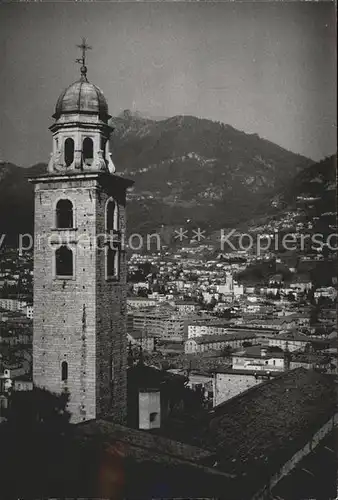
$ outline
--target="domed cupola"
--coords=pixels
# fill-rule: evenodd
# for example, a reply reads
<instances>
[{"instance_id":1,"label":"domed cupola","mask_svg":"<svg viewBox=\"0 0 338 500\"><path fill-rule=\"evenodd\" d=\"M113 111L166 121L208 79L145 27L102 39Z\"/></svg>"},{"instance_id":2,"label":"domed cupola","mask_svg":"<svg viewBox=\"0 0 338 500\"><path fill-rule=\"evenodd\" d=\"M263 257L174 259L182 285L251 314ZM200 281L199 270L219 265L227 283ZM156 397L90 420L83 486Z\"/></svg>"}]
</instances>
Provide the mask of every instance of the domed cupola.
<instances>
[{"instance_id":1,"label":"domed cupola","mask_svg":"<svg viewBox=\"0 0 338 500\"><path fill-rule=\"evenodd\" d=\"M109 137L114 129L107 124L111 117L108 112L108 104L101 90L87 80L87 68L85 64L86 51L90 48L83 39L82 44L78 46L82 49L82 57L75 61L81 64L81 74L80 79L65 89L58 98L53 116L55 121L50 128L53 134L53 149L48 167L50 173L62 172L67 173L74 171L103 171L116 172L109 151Z\"/></svg>"},{"instance_id":2,"label":"domed cupola","mask_svg":"<svg viewBox=\"0 0 338 500\"><path fill-rule=\"evenodd\" d=\"M58 120L62 114L97 114L102 121L107 122L111 117L108 113L108 107L107 102L101 90L96 86L88 81L86 75L86 67L81 68L83 73L80 79L68 87L63 91L58 99L53 117Z\"/></svg>"}]
</instances>

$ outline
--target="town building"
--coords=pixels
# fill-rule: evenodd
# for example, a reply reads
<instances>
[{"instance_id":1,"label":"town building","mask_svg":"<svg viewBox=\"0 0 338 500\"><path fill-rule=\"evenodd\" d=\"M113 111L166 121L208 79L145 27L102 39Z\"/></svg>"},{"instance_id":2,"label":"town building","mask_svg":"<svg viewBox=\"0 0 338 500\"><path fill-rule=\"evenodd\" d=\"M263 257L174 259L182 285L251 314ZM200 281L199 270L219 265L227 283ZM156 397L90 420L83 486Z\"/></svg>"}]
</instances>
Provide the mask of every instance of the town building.
<instances>
[{"instance_id":1,"label":"town building","mask_svg":"<svg viewBox=\"0 0 338 500\"><path fill-rule=\"evenodd\" d=\"M127 305L129 309L138 309L148 307L152 307L156 306L158 302L155 298L141 297L135 296L137 297L128 297L127 300Z\"/></svg>"},{"instance_id":2,"label":"town building","mask_svg":"<svg viewBox=\"0 0 338 500\"><path fill-rule=\"evenodd\" d=\"M306 335L300 333L296 330L297 331L291 331L287 333L281 333L277 335L264 337L269 341L267 343L269 347L276 347L280 348L284 351L304 351L306 347L311 345L315 341Z\"/></svg>"},{"instance_id":3,"label":"town building","mask_svg":"<svg viewBox=\"0 0 338 500\"><path fill-rule=\"evenodd\" d=\"M4 298L0 298L0 308L10 311L17 312L24 312L25 309L27 305L27 302L18 299Z\"/></svg>"},{"instance_id":4,"label":"town building","mask_svg":"<svg viewBox=\"0 0 338 500\"><path fill-rule=\"evenodd\" d=\"M29 372L29 363L26 361L22 362L10 363L3 363L3 371L0 375L0 379L2 379L2 385L3 393L12 389L17 379L27 375Z\"/></svg>"},{"instance_id":5,"label":"town building","mask_svg":"<svg viewBox=\"0 0 338 500\"><path fill-rule=\"evenodd\" d=\"M308 352L309 353L299 352L296 351L291 354L289 362L289 369L304 368L308 369L312 369L324 372L328 372L335 371L331 359L331 357L327 354Z\"/></svg>"},{"instance_id":6,"label":"town building","mask_svg":"<svg viewBox=\"0 0 338 500\"><path fill-rule=\"evenodd\" d=\"M155 337L151 335L144 333L145 332L135 330L130 333L128 332L127 337L128 335L128 340L132 345L136 345L149 352L153 352L155 348Z\"/></svg>"},{"instance_id":7,"label":"town building","mask_svg":"<svg viewBox=\"0 0 338 500\"><path fill-rule=\"evenodd\" d=\"M164 340L173 341L180 341L184 340L187 327L187 320L183 315L175 313L173 308L164 307L166 308L160 309L143 311L140 310L132 312L128 315L128 322L130 330L128 331L140 331L150 336Z\"/></svg>"},{"instance_id":8,"label":"town building","mask_svg":"<svg viewBox=\"0 0 338 500\"><path fill-rule=\"evenodd\" d=\"M33 319L33 314L34 310L33 305L27 305L26 308L26 317L30 319Z\"/></svg>"},{"instance_id":9,"label":"town building","mask_svg":"<svg viewBox=\"0 0 338 500\"><path fill-rule=\"evenodd\" d=\"M206 335L222 335L228 332L230 328L230 322L225 322L223 319L223 322L217 321L213 318L208 319L198 320L188 324L188 339L193 338L200 337Z\"/></svg>"},{"instance_id":10,"label":"town building","mask_svg":"<svg viewBox=\"0 0 338 500\"><path fill-rule=\"evenodd\" d=\"M179 313L185 314L194 313L197 309L198 307L196 303L192 301L177 300L176 302L175 300L175 305Z\"/></svg>"},{"instance_id":11,"label":"town building","mask_svg":"<svg viewBox=\"0 0 338 500\"><path fill-rule=\"evenodd\" d=\"M232 355L232 369L237 370L262 371L282 371L285 369L284 354L281 349L259 345L246 347L243 351L238 351Z\"/></svg>"},{"instance_id":12,"label":"town building","mask_svg":"<svg viewBox=\"0 0 338 500\"><path fill-rule=\"evenodd\" d=\"M280 373L276 371L270 371L242 369L237 368L235 369L219 366L213 373L213 407L217 406L249 389L250 388L258 385L268 380Z\"/></svg>"},{"instance_id":13,"label":"town building","mask_svg":"<svg viewBox=\"0 0 338 500\"><path fill-rule=\"evenodd\" d=\"M185 343L185 353L196 353L203 352L211 350L221 350L227 347L233 349L238 348L243 346L243 342L250 342L254 344L257 343L257 338L255 333L238 332L238 333L227 334L223 335L205 335L201 337L194 338L188 339Z\"/></svg>"},{"instance_id":14,"label":"town building","mask_svg":"<svg viewBox=\"0 0 338 500\"><path fill-rule=\"evenodd\" d=\"M186 384L187 387L195 391L200 391L206 401L213 401L213 374L208 372L196 369L169 369L168 372L178 375L185 376L188 380Z\"/></svg>"},{"instance_id":15,"label":"town building","mask_svg":"<svg viewBox=\"0 0 338 500\"><path fill-rule=\"evenodd\" d=\"M171 407L175 404L181 405L184 401L180 401L180 397L187 379L184 375L179 375L144 365L142 361L128 368L128 425L133 428L146 430L159 429L168 417Z\"/></svg>"}]
</instances>

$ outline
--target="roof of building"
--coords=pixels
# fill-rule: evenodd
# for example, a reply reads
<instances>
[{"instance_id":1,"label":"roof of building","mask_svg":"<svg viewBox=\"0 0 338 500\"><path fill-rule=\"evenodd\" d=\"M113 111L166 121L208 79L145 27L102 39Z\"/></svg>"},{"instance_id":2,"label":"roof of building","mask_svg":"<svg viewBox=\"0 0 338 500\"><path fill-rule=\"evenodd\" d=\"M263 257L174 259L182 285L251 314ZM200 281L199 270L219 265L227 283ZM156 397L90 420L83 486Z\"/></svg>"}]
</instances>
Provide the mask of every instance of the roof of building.
<instances>
[{"instance_id":1,"label":"roof of building","mask_svg":"<svg viewBox=\"0 0 338 500\"><path fill-rule=\"evenodd\" d=\"M128 296L127 301L136 302L148 302L146 301L156 302L156 299L152 297L129 297Z\"/></svg>"},{"instance_id":2,"label":"roof of building","mask_svg":"<svg viewBox=\"0 0 338 500\"><path fill-rule=\"evenodd\" d=\"M251 332L254 331L258 333L259 335L264 334L272 333L272 334L276 335L276 330L273 328L261 328L256 326L252 326L244 324L239 324L235 326L232 330L245 331Z\"/></svg>"},{"instance_id":3,"label":"roof of building","mask_svg":"<svg viewBox=\"0 0 338 500\"><path fill-rule=\"evenodd\" d=\"M174 374L164 370L160 370L140 363L128 368L127 372L128 378L128 384L142 388L156 388L160 387L160 384L164 382L172 382L176 383L181 384L187 381L187 377L186 376Z\"/></svg>"},{"instance_id":4,"label":"roof of building","mask_svg":"<svg viewBox=\"0 0 338 500\"><path fill-rule=\"evenodd\" d=\"M235 332L237 333L232 333L221 335L205 335L198 337L192 338L187 340L187 342L195 341L198 344L205 344L222 342L226 342L238 340L243 340L255 338L256 334L252 332Z\"/></svg>"},{"instance_id":5,"label":"roof of building","mask_svg":"<svg viewBox=\"0 0 338 500\"><path fill-rule=\"evenodd\" d=\"M267 370L259 370L237 369L229 368L220 366L212 370L213 373L218 374L241 375L254 376L256 375L262 377L269 377L267 376L275 377L281 374L277 371Z\"/></svg>"},{"instance_id":6,"label":"roof of building","mask_svg":"<svg viewBox=\"0 0 338 500\"><path fill-rule=\"evenodd\" d=\"M334 377L301 368L276 375L272 374L269 380L251 388L239 395L213 409L203 421L184 432L184 440L198 448L188 447L172 440L160 439L157 431L155 438L148 433L107 425L100 422L80 424L87 434L100 435L109 442L112 438L122 444L122 455L131 457L139 463L148 462L154 478L157 463L167 468L172 466L182 473L183 483L189 482L186 466L190 463L195 462L196 471L202 475L212 465L214 473L211 483L208 483L209 491L205 497L215 496L210 489L222 471L234 478L227 477L229 482L223 486L228 486L227 499L234 498L244 500L253 498L253 493L265 486L271 476L279 470L299 450L304 447L309 440L332 416L336 411L336 382ZM172 489L168 494L158 495L172 498ZM204 496L204 492L199 483L200 493L199 497ZM176 496L182 497L183 492L176 491ZM209 451L209 456L204 450Z\"/></svg>"},{"instance_id":7,"label":"roof of building","mask_svg":"<svg viewBox=\"0 0 338 500\"><path fill-rule=\"evenodd\" d=\"M202 438L196 441L199 445L215 451L219 456L223 470L232 473L245 474L254 483L259 482L260 476L267 477L271 472L276 470L294 455L294 453L304 446L315 431L328 421L336 411L337 392L334 377L300 368L280 374L261 384L253 387L228 401L219 405L212 410Z\"/></svg>"},{"instance_id":8,"label":"roof of building","mask_svg":"<svg viewBox=\"0 0 338 500\"><path fill-rule=\"evenodd\" d=\"M75 426L81 440L91 440L102 443L105 449L105 455L97 457L100 462L97 466L101 472L103 467L113 467L114 472L121 469L124 480L124 498L167 498L182 497L191 498L215 496L216 492L231 490L227 498L235 500L236 496L231 493L236 477L213 468L215 460L212 452L165 438L152 433L133 429L114 424L107 419L82 423ZM111 490L111 497L115 497L116 491Z\"/></svg>"},{"instance_id":9,"label":"roof of building","mask_svg":"<svg viewBox=\"0 0 338 500\"><path fill-rule=\"evenodd\" d=\"M238 357L263 358L262 357L266 359L271 358L284 358L284 352L277 350L272 347L259 345L256 345L247 347L244 351L234 353L233 356Z\"/></svg>"},{"instance_id":10,"label":"roof of building","mask_svg":"<svg viewBox=\"0 0 338 500\"><path fill-rule=\"evenodd\" d=\"M170 340L161 339L161 343L158 344L157 350L160 351L170 352L179 353L183 353L184 351L184 346L182 342L181 341L175 342L174 342Z\"/></svg>"},{"instance_id":11,"label":"roof of building","mask_svg":"<svg viewBox=\"0 0 338 500\"><path fill-rule=\"evenodd\" d=\"M102 92L99 88L88 81L87 78L82 76L79 80L69 86L61 93L57 101L55 111L53 117L57 119L64 114L76 113L77 114L97 114L103 121L107 121L110 116L108 113L108 104Z\"/></svg>"},{"instance_id":12,"label":"roof of building","mask_svg":"<svg viewBox=\"0 0 338 500\"><path fill-rule=\"evenodd\" d=\"M291 357L290 362L301 363L323 364L328 364L330 361L330 357L326 354L309 353L299 352L296 351L291 353Z\"/></svg>"},{"instance_id":13,"label":"roof of building","mask_svg":"<svg viewBox=\"0 0 338 500\"><path fill-rule=\"evenodd\" d=\"M112 438L129 444L133 446L141 447L151 451L164 453L183 460L192 460L199 462L208 457L214 455L211 451L202 449L194 446L178 442L142 431L125 427L111 422L107 420L90 421L80 425L84 433L88 435L94 435Z\"/></svg>"},{"instance_id":14,"label":"roof of building","mask_svg":"<svg viewBox=\"0 0 338 500\"><path fill-rule=\"evenodd\" d=\"M292 277L291 284L296 283L311 283L311 279L308 275L304 274L298 274Z\"/></svg>"},{"instance_id":15,"label":"roof of building","mask_svg":"<svg viewBox=\"0 0 338 500\"><path fill-rule=\"evenodd\" d=\"M307 342L312 342L317 339L313 339L304 334L301 333L296 330L292 330L285 333L281 333L277 335L273 336L273 338L277 340L294 341L299 341L309 343Z\"/></svg>"},{"instance_id":16,"label":"roof of building","mask_svg":"<svg viewBox=\"0 0 338 500\"><path fill-rule=\"evenodd\" d=\"M146 332L144 332L141 330L134 330L128 334L135 339L144 339L142 340L150 339L154 339L156 336Z\"/></svg>"}]
</instances>

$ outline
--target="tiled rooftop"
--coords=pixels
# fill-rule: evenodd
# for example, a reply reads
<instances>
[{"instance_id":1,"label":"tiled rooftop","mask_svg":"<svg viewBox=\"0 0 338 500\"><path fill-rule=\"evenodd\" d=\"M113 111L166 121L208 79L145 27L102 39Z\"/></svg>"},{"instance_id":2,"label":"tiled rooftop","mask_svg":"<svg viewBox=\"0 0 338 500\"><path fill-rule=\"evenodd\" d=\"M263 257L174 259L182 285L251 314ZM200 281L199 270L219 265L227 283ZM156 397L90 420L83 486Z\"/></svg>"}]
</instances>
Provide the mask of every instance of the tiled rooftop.
<instances>
[{"instance_id":1,"label":"tiled rooftop","mask_svg":"<svg viewBox=\"0 0 338 500\"><path fill-rule=\"evenodd\" d=\"M276 372L269 370L262 370L256 371L258 370L238 369L234 369L227 367L223 367L221 366L211 370L212 373L220 374L239 375L254 376L256 375L260 377L275 377L280 375L280 372L276 371Z\"/></svg>"},{"instance_id":2,"label":"tiled rooftop","mask_svg":"<svg viewBox=\"0 0 338 500\"><path fill-rule=\"evenodd\" d=\"M225 341L226 343L227 341L242 340L251 339L256 337L255 333L245 332L235 332L237 333L232 333L221 335L205 335L191 339L188 341L192 340L196 341L196 343L200 344L204 344L221 342Z\"/></svg>"},{"instance_id":3,"label":"tiled rooftop","mask_svg":"<svg viewBox=\"0 0 338 500\"><path fill-rule=\"evenodd\" d=\"M284 353L272 347L259 345L256 345L248 347L242 351L234 353L233 356L237 357L241 357L260 358L265 357L266 359L277 358L284 358Z\"/></svg>"},{"instance_id":4,"label":"tiled rooftop","mask_svg":"<svg viewBox=\"0 0 338 500\"><path fill-rule=\"evenodd\" d=\"M89 421L88 423L80 424L83 434L87 436L93 436L104 439L109 438L109 440L122 442L126 445L131 446L145 450L151 454L162 453L180 460L193 461L197 463L203 463L207 459L212 457L213 453L209 451L193 446L181 443L146 432L125 427L103 420Z\"/></svg>"},{"instance_id":5,"label":"tiled rooftop","mask_svg":"<svg viewBox=\"0 0 338 500\"><path fill-rule=\"evenodd\" d=\"M130 499L139 499L159 497L171 498L180 497L191 498L215 496L219 492L224 490L235 491L233 487L236 481L235 477L220 471L213 467L215 460L213 454L208 451L167 439L151 433L132 429L101 420L82 423L77 426L81 441L91 440L96 443L100 442L105 448L105 456L98 457L100 463L98 468L108 467L111 475L121 468L125 484L125 488L121 498ZM109 498L119 498L114 487L110 493ZM231 493L228 500L238 500L235 496Z\"/></svg>"},{"instance_id":6,"label":"tiled rooftop","mask_svg":"<svg viewBox=\"0 0 338 500\"><path fill-rule=\"evenodd\" d=\"M305 445L311 435L319 429L333 414L336 410L336 393L335 382L331 377L300 368L282 374L258 386L253 387L233 399L218 406L211 412L209 424L204 431L204 446L217 452L221 458L222 468L228 472L255 475L274 469L293 456L296 451Z\"/></svg>"}]
</instances>

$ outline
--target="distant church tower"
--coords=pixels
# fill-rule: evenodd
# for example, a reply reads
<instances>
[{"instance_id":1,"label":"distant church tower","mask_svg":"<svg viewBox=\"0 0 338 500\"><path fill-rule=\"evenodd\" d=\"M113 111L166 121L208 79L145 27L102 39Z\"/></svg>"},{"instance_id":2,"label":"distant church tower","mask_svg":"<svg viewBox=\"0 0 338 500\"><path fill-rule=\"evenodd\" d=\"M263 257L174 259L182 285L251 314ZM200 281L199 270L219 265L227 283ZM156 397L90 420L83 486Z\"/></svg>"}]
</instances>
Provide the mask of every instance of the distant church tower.
<instances>
[{"instance_id":1,"label":"distant church tower","mask_svg":"<svg viewBox=\"0 0 338 500\"><path fill-rule=\"evenodd\" d=\"M71 421L75 423L109 414L114 416L117 422L124 423L126 416L126 379L127 357L126 316L126 260L124 246L126 190L133 182L116 175L109 151L109 137L113 129L108 124L109 117L107 102L101 90L87 80L87 69L85 65L85 54L88 47L83 39L82 51L80 79L67 88L59 97L53 117L55 121L50 128L53 135L53 148L46 174L30 180L35 184L34 308L33 363L33 380L36 385L57 393L69 391L69 410L72 414Z\"/></svg>"}]
</instances>

